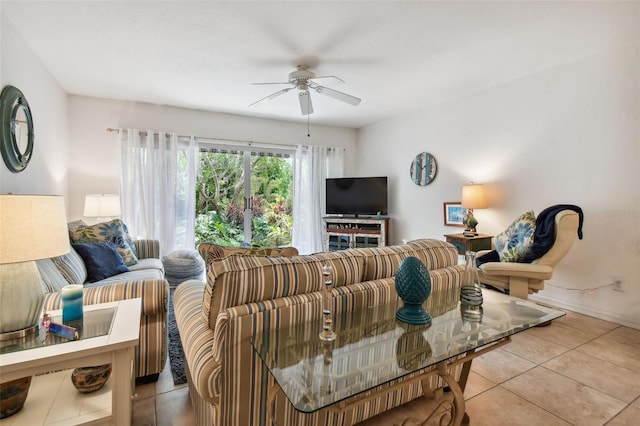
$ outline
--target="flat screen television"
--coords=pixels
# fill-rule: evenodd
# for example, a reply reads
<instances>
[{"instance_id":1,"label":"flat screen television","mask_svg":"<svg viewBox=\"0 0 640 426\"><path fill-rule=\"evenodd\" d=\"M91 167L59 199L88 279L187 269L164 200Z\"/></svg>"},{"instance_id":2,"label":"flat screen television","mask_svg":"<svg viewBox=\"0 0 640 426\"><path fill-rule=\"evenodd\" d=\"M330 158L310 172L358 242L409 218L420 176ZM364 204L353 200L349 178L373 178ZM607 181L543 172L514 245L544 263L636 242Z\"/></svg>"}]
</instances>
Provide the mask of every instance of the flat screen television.
<instances>
[{"instance_id":1,"label":"flat screen television","mask_svg":"<svg viewBox=\"0 0 640 426\"><path fill-rule=\"evenodd\" d=\"M383 177L364 177L342 178L326 178L326 214L356 215L387 215L387 176Z\"/></svg>"}]
</instances>

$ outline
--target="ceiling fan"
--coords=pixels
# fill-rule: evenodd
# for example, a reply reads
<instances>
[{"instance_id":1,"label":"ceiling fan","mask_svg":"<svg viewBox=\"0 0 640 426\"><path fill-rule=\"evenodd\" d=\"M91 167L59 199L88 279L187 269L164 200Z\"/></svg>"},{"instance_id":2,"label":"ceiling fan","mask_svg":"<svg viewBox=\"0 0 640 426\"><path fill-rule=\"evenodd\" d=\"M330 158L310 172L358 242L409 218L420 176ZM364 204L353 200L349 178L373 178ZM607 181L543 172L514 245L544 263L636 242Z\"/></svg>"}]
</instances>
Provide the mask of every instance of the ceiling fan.
<instances>
[{"instance_id":1,"label":"ceiling fan","mask_svg":"<svg viewBox=\"0 0 640 426\"><path fill-rule=\"evenodd\" d=\"M309 70L307 66L298 65L297 70L290 73L288 82L279 82L251 83L255 85L289 85L290 87L285 88L263 98L249 105L253 106L273 99L294 89L298 89L298 95L302 115L308 115L313 113L313 106L311 101L310 92L312 90L316 92L355 106L361 102L361 99L351 95L320 85L315 81L322 79L333 80L333 82L343 83L345 81L335 76L326 76L316 77L315 73Z\"/></svg>"}]
</instances>

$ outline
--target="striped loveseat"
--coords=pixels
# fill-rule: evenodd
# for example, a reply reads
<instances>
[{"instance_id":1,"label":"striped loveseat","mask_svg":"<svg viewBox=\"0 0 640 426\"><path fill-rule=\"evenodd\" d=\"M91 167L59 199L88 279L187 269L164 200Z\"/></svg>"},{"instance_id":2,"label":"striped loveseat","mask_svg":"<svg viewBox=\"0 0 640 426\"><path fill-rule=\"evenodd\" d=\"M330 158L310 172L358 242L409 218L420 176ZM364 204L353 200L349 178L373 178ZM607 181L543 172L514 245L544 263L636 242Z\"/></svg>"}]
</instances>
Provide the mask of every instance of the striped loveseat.
<instances>
[{"instance_id":1,"label":"striped loveseat","mask_svg":"<svg viewBox=\"0 0 640 426\"><path fill-rule=\"evenodd\" d=\"M321 266L326 263L332 264L335 310L339 312L361 306L377 306L396 300L394 277L397 268L405 257L414 256L423 261L429 270L433 292L460 287L464 268L458 265L458 253L452 245L438 240L424 239L401 245L378 248L356 249L290 257L242 256L235 255L207 262L207 282L192 280L181 284L174 293L174 308L184 350L191 402L195 412L197 425L228 425L261 426L267 424L267 394L274 381L251 346L251 339L256 330L272 329L302 322L310 318L320 318L322 293ZM389 384L373 389L378 396L353 406L351 411L339 414L325 409L309 415L297 412L285 398L277 399L275 411L278 425L347 425L356 423L421 396L420 380L414 381L388 391ZM430 386L442 386L437 377L433 377ZM460 377L460 366L452 372L456 379Z\"/></svg>"},{"instance_id":2,"label":"striped loveseat","mask_svg":"<svg viewBox=\"0 0 640 426\"><path fill-rule=\"evenodd\" d=\"M110 302L134 298L142 298L142 307L139 342L135 349L135 377L148 381L156 380L166 364L168 339L167 332L167 323L169 288L168 283L164 278L164 271L160 256L159 242L155 240L143 239L134 241L138 262L128 267L130 271L118 274L96 282L86 283L87 271L81 256L71 247L70 253L63 256L35 261L42 277L45 294L44 309L48 311L61 309L61 288L70 283L84 284L83 303L87 305Z\"/></svg>"}]
</instances>

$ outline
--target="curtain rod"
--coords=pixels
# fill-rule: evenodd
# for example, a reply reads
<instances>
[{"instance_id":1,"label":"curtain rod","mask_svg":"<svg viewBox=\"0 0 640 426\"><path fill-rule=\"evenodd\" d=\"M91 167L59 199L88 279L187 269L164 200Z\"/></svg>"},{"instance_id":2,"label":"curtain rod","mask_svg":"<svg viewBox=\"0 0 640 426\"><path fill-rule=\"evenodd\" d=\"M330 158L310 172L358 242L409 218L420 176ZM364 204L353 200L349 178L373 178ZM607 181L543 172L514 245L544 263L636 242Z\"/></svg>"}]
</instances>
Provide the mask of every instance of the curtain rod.
<instances>
[{"instance_id":1,"label":"curtain rod","mask_svg":"<svg viewBox=\"0 0 640 426\"><path fill-rule=\"evenodd\" d=\"M287 144L273 143L259 142L247 140L229 139L228 138L222 139L215 138L209 137L205 137L193 136L197 140L216 142L229 145L234 144L245 144L249 146L261 147L266 148L296 148L298 145ZM128 129L107 128L106 130L109 132L117 132L121 130L128 131ZM176 135L180 138L190 138L192 135ZM138 131L142 134L146 134L148 132L145 130ZM332 149L340 148L341 147L336 147ZM346 150L344 147L340 149ZM309 145L299 144L305 146Z\"/></svg>"}]
</instances>

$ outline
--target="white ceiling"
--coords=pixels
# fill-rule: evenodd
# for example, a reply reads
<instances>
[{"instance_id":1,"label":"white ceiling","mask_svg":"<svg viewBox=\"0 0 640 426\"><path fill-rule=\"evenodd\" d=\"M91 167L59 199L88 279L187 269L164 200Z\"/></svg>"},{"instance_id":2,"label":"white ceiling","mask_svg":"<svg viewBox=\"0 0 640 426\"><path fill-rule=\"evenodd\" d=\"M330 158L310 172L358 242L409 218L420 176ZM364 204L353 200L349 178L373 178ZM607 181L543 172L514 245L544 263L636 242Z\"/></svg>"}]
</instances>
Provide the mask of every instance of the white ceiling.
<instances>
[{"instance_id":1,"label":"white ceiling","mask_svg":"<svg viewBox=\"0 0 640 426\"><path fill-rule=\"evenodd\" d=\"M339 75L347 84L329 86L362 98L362 102L357 108L312 92L315 113L309 117L316 123L358 128L410 110L450 100L580 58L637 38L633 25L619 25L627 19L639 19L629 13L629 6L613 2L499 2L355 1L351 2L319 1L258 2L236 1L1 1L2 12L68 93L288 120L303 121L294 90L265 104L249 108L249 104L281 88L277 86L254 86L251 82L285 81L297 64L311 65L317 75Z\"/></svg>"}]
</instances>

